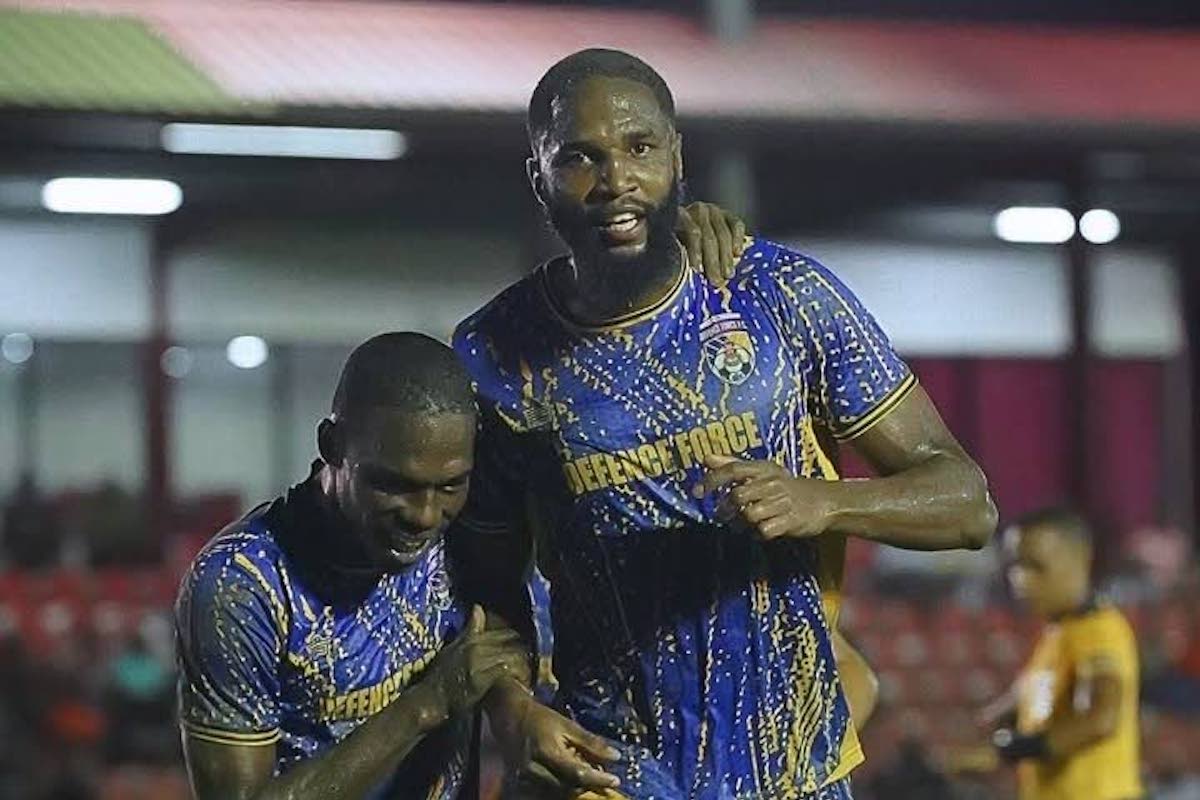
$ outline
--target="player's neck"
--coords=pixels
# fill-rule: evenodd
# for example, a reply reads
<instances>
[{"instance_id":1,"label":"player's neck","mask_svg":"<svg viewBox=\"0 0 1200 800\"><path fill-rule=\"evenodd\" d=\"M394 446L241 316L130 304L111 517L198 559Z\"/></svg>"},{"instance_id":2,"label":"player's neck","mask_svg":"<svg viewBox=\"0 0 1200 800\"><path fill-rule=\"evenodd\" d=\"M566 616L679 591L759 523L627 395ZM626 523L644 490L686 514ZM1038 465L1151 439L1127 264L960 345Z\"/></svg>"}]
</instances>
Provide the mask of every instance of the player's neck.
<instances>
[{"instance_id":1,"label":"player's neck","mask_svg":"<svg viewBox=\"0 0 1200 800\"><path fill-rule=\"evenodd\" d=\"M573 255L552 285L553 290L572 317L587 324L603 324L630 316L651 308L664 300L678 284L681 271L686 268L685 257L677 242L672 241L672 245L661 252L652 252L634 264L613 264L602 259Z\"/></svg>"},{"instance_id":2,"label":"player's neck","mask_svg":"<svg viewBox=\"0 0 1200 800\"><path fill-rule=\"evenodd\" d=\"M383 570L372 561L353 533L351 524L340 507L333 484L333 475L326 464L315 477L317 482L316 493L322 523L319 528L325 535L325 540L322 544L327 550L325 554L327 566L340 573L354 574L363 577L373 577L382 574Z\"/></svg>"},{"instance_id":3,"label":"player's neck","mask_svg":"<svg viewBox=\"0 0 1200 800\"><path fill-rule=\"evenodd\" d=\"M1086 591L1076 597L1061 611L1050 616L1050 622L1057 622L1086 614L1091 611L1096 607L1096 599L1095 595L1089 586Z\"/></svg>"}]
</instances>

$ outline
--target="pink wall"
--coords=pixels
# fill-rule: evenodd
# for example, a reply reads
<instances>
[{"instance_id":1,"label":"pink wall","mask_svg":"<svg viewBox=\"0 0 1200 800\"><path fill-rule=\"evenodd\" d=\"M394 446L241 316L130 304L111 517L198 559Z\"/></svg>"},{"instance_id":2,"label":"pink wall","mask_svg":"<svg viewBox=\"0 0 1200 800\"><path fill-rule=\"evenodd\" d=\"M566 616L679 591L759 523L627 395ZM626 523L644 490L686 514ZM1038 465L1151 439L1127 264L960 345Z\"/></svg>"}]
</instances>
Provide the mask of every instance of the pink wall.
<instances>
[{"instance_id":1,"label":"pink wall","mask_svg":"<svg viewBox=\"0 0 1200 800\"><path fill-rule=\"evenodd\" d=\"M1069 454L1071 417L1079 410L1069 407L1069 365L1062 359L965 358L961 359L913 359L912 365L949 426L986 471L1003 520L1010 520L1039 506L1068 499L1075 459ZM1087 510L1100 528L1121 535L1139 526L1163 521L1164 440L1163 399L1164 363L1158 360L1120 360L1095 361L1087 388L1088 470ZM849 453L843 461L847 474L866 475L863 466Z\"/></svg>"}]
</instances>

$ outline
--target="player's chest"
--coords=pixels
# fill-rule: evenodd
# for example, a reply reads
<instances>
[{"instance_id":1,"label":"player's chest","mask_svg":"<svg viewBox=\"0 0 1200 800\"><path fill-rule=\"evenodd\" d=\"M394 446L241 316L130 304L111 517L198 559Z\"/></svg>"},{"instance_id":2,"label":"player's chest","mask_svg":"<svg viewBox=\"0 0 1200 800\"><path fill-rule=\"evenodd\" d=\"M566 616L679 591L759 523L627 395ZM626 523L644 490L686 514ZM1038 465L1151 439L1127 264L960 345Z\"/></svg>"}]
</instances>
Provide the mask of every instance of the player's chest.
<instances>
[{"instance_id":1,"label":"player's chest","mask_svg":"<svg viewBox=\"0 0 1200 800\"><path fill-rule=\"evenodd\" d=\"M390 703L425 669L442 646L462 627L463 610L452 598L443 572L411 586L386 579L362 601L352 604L323 604L314 597L297 597L280 678L284 700L316 723L330 724L369 717Z\"/></svg>"},{"instance_id":2,"label":"player's chest","mask_svg":"<svg viewBox=\"0 0 1200 800\"><path fill-rule=\"evenodd\" d=\"M782 409L803 413L807 373L766 316L728 304L705 309L684 319L640 326L636 329L577 338L559 346L538 362L524 364L518 391L511 397L511 412L526 432L546 434L562 453L583 450L609 451L651 444L678 435L712 438L713 450L741 451L753 447L752 439L765 437Z\"/></svg>"}]
</instances>

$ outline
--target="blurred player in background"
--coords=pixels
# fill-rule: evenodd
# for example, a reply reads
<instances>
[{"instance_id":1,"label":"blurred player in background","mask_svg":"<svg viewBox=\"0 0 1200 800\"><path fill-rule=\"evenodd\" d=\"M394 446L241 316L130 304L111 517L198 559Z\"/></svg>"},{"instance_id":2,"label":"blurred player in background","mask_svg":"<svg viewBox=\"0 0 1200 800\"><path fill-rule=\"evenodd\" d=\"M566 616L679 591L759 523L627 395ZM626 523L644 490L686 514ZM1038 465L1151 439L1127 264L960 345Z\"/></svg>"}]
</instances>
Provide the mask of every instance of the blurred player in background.
<instances>
[{"instance_id":1,"label":"blurred player in background","mask_svg":"<svg viewBox=\"0 0 1200 800\"><path fill-rule=\"evenodd\" d=\"M542 78L529 104L530 182L571 254L543 265L458 327L454 341L479 387L482 417L479 476L462 528L480 542L513 542L529 528L530 500L538 520L532 545L551 583L559 709L616 745L622 757L596 763L592 773L550 775L565 785L605 788L633 798L850 797L848 774L862 760L837 672L821 591L824 564L812 540L825 534L853 534L918 550L982 546L994 531L995 515L982 473L945 428L927 396L857 299L824 266L776 244L756 239L746 249L727 288L694 276L672 234L684 172L671 92L653 68L623 52L590 49L565 58ZM845 483L827 480L814 425L825 424L886 477ZM535 726L499 736L528 735L516 748L532 772L543 746ZM541 716L528 696L512 690L507 700Z\"/></svg>"},{"instance_id":2,"label":"blurred player in background","mask_svg":"<svg viewBox=\"0 0 1200 800\"><path fill-rule=\"evenodd\" d=\"M1138 712L1139 668L1135 636L1121 612L1095 598L1091 584L1092 548L1088 525L1077 513L1052 508L1027 516L1006 533L1006 543L1016 554L1009 573L1015 594L1047 623L1030 660L1009 692L984 711L984 721L1014 726L1001 728L994 738L1000 758L1017 764L1021 800L1134 800L1141 797Z\"/></svg>"}]
</instances>

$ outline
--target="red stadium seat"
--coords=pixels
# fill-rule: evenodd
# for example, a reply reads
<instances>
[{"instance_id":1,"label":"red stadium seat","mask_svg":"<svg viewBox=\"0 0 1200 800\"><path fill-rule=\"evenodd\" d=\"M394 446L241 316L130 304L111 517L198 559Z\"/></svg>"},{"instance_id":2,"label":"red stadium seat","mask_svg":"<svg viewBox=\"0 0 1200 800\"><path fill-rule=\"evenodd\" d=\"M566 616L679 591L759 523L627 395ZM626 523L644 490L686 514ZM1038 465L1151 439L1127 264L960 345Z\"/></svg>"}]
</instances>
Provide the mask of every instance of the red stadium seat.
<instances>
[{"instance_id":1,"label":"red stadium seat","mask_svg":"<svg viewBox=\"0 0 1200 800\"><path fill-rule=\"evenodd\" d=\"M990 663L999 667L1012 668L1019 664L1022 660L1023 651L1022 640L1012 629L1006 629L996 628L987 634L984 644L987 659Z\"/></svg>"},{"instance_id":2,"label":"red stadium seat","mask_svg":"<svg viewBox=\"0 0 1200 800\"><path fill-rule=\"evenodd\" d=\"M951 683L949 677L942 671L932 667L919 671L913 676L918 703L928 706L943 706L950 702L951 694Z\"/></svg>"},{"instance_id":3,"label":"red stadium seat","mask_svg":"<svg viewBox=\"0 0 1200 800\"><path fill-rule=\"evenodd\" d=\"M896 662L900 665L907 668L915 668L924 666L930 659L930 647L923 632L914 628L899 634L894 642Z\"/></svg>"},{"instance_id":4,"label":"red stadium seat","mask_svg":"<svg viewBox=\"0 0 1200 800\"><path fill-rule=\"evenodd\" d=\"M995 672L986 668L979 667L968 672L963 684L963 688L966 702L973 707L979 707L996 698L1003 690L1005 683Z\"/></svg>"},{"instance_id":5,"label":"red stadium seat","mask_svg":"<svg viewBox=\"0 0 1200 800\"><path fill-rule=\"evenodd\" d=\"M853 632L851 636L854 643L869 663L877 666L881 663L886 642L883 636L875 631L868 630L861 632Z\"/></svg>"},{"instance_id":6,"label":"red stadium seat","mask_svg":"<svg viewBox=\"0 0 1200 800\"><path fill-rule=\"evenodd\" d=\"M104 600L92 606L89 622L93 631L103 639L112 639L122 637L133 629L133 619L127 607L108 600Z\"/></svg>"},{"instance_id":7,"label":"red stadium seat","mask_svg":"<svg viewBox=\"0 0 1200 800\"><path fill-rule=\"evenodd\" d=\"M0 638L5 638L9 636L20 636L21 632L21 617L18 608L13 604L4 599L0 599Z\"/></svg>"},{"instance_id":8,"label":"red stadium seat","mask_svg":"<svg viewBox=\"0 0 1200 800\"><path fill-rule=\"evenodd\" d=\"M880 701L890 706L900 708L908 706L912 701L907 673L899 670L879 670L880 693Z\"/></svg>"},{"instance_id":9,"label":"red stadium seat","mask_svg":"<svg viewBox=\"0 0 1200 800\"><path fill-rule=\"evenodd\" d=\"M67 599L52 599L40 607L38 614L38 622L42 634L51 641L66 638L75 632L79 619L78 609Z\"/></svg>"},{"instance_id":10,"label":"red stadium seat","mask_svg":"<svg viewBox=\"0 0 1200 800\"><path fill-rule=\"evenodd\" d=\"M890 602L879 605L874 614L874 627L878 629L892 632L911 629L917 624L918 615L910 604L899 602Z\"/></svg>"},{"instance_id":11,"label":"red stadium seat","mask_svg":"<svg viewBox=\"0 0 1200 800\"><path fill-rule=\"evenodd\" d=\"M964 628L954 627L947 627L935 634L932 640L933 651L932 660L937 663L952 667L962 667L972 660L972 639Z\"/></svg>"},{"instance_id":12,"label":"red stadium seat","mask_svg":"<svg viewBox=\"0 0 1200 800\"><path fill-rule=\"evenodd\" d=\"M134 577L126 570L106 569L97 574L100 597L114 602L125 603L129 602L133 599L134 591Z\"/></svg>"},{"instance_id":13,"label":"red stadium seat","mask_svg":"<svg viewBox=\"0 0 1200 800\"><path fill-rule=\"evenodd\" d=\"M3 601L19 597L25 597L27 593L26 588L25 573L18 571L6 571L0 573L0 601Z\"/></svg>"}]
</instances>

